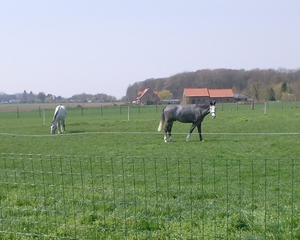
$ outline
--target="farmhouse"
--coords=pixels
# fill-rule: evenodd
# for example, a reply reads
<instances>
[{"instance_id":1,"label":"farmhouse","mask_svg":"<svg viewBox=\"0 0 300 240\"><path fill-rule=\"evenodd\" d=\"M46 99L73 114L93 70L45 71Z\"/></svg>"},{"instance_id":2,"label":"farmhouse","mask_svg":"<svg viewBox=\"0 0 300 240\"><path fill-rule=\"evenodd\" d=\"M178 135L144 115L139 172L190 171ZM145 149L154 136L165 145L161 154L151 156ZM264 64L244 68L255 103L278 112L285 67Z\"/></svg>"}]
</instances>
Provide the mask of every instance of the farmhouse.
<instances>
[{"instance_id":1,"label":"farmhouse","mask_svg":"<svg viewBox=\"0 0 300 240\"><path fill-rule=\"evenodd\" d=\"M232 89L209 89L209 91L210 97L212 101L221 102L234 102L234 95Z\"/></svg>"},{"instance_id":2,"label":"farmhouse","mask_svg":"<svg viewBox=\"0 0 300 240\"><path fill-rule=\"evenodd\" d=\"M153 105L157 104L160 99L157 94L157 91L154 91L149 88L147 88L143 91L139 91L138 93L138 96L134 102L134 103L144 105Z\"/></svg>"},{"instance_id":3,"label":"farmhouse","mask_svg":"<svg viewBox=\"0 0 300 240\"><path fill-rule=\"evenodd\" d=\"M211 101L222 102L233 102L234 100L234 95L232 89L218 89L198 88L185 88L183 92L183 103L186 104L195 104L207 102Z\"/></svg>"}]
</instances>

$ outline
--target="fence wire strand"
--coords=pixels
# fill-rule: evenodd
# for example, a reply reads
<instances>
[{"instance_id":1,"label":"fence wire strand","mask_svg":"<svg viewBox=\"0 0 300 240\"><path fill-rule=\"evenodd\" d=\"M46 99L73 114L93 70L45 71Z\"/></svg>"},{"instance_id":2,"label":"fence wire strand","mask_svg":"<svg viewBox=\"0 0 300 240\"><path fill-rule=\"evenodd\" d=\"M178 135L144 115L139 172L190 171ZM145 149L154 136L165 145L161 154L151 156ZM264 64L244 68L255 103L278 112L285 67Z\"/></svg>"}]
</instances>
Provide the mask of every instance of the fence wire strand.
<instances>
[{"instance_id":1,"label":"fence wire strand","mask_svg":"<svg viewBox=\"0 0 300 240\"><path fill-rule=\"evenodd\" d=\"M133 157L94 157L8 154L2 153L0 161L0 235L2 239L21 238L92 239L278 239L298 239L300 220L300 204L298 200L300 196L299 177L299 159L209 159Z\"/></svg>"}]
</instances>

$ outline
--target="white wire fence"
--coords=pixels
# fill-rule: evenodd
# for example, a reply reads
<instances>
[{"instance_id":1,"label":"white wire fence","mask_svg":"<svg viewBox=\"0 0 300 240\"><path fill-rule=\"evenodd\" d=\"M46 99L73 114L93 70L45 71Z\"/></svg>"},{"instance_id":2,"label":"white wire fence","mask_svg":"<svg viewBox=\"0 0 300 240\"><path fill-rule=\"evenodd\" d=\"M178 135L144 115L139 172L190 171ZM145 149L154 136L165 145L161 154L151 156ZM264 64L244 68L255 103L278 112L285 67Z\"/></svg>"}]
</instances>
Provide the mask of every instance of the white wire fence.
<instances>
[{"instance_id":1,"label":"white wire fence","mask_svg":"<svg viewBox=\"0 0 300 240\"><path fill-rule=\"evenodd\" d=\"M131 157L93 157L9 154L3 153L0 160L0 239L172 239L300 239L300 194L299 175L300 159L210 159Z\"/></svg>"}]
</instances>

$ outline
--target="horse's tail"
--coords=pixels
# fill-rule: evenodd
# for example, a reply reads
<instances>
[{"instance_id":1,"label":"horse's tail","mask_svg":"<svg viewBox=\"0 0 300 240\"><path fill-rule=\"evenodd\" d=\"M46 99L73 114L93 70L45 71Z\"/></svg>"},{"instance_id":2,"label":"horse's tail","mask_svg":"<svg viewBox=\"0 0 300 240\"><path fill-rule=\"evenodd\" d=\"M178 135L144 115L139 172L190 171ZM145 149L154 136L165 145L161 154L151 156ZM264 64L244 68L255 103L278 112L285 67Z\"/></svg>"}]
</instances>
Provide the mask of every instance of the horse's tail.
<instances>
[{"instance_id":1,"label":"horse's tail","mask_svg":"<svg viewBox=\"0 0 300 240\"><path fill-rule=\"evenodd\" d=\"M161 117L157 131L161 131L162 129L163 124L165 120L165 118L164 111L165 107L162 111Z\"/></svg>"}]
</instances>

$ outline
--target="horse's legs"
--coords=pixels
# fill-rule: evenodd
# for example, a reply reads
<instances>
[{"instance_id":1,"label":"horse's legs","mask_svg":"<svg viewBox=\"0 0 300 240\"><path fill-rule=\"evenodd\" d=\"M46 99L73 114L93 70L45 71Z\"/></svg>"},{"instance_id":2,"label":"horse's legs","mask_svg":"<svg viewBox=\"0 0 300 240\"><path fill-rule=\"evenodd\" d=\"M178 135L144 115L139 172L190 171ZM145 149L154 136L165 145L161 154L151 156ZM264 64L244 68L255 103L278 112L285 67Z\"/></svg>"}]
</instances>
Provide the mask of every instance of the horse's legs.
<instances>
[{"instance_id":1,"label":"horse's legs","mask_svg":"<svg viewBox=\"0 0 300 240\"><path fill-rule=\"evenodd\" d=\"M65 130L65 120L62 120L62 131L64 134Z\"/></svg>"},{"instance_id":2,"label":"horse's legs","mask_svg":"<svg viewBox=\"0 0 300 240\"><path fill-rule=\"evenodd\" d=\"M58 135L59 133L60 135L61 127L61 123L59 119L57 122Z\"/></svg>"},{"instance_id":3,"label":"horse's legs","mask_svg":"<svg viewBox=\"0 0 300 240\"><path fill-rule=\"evenodd\" d=\"M172 141L171 131L173 123L173 121L167 121L164 129L164 142L167 142L167 133L169 136L169 140Z\"/></svg>"},{"instance_id":4,"label":"horse's legs","mask_svg":"<svg viewBox=\"0 0 300 240\"><path fill-rule=\"evenodd\" d=\"M197 126L199 135L200 141L204 141L202 137L201 128L201 123Z\"/></svg>"},{"instance_id":5,"label":"horse's legs","mask_svg":"<svg viewBox=\"0 0 300 240\"><path fill-rule=\"evenodd\" d=\"M188 134L186 138L186 141L189 141L190 136L194 129L197 125L194 123L193 123Z\"/></svg>"},{"instance_id":6,"label":"horse's legs","mask_svg":"<svg viewBox=\"0 0 300 240\"><path fill-rule=\"evenodd\" d=\"M168 129L169 135L169 140L172 141L173 141L171 133L172 128L173 124L173 122L174 121L170 122L169 127L169 131Z\"/></svg>"},{"instance_id":7,"label":"horse's legs","mask_svg":"<svg viewBox=\"0 0 300 240\"><path fill-rule=\"evenodd\" d=\"M168 127L167 129L168 123L166 123L164 130L164 142L167 142L167 135Z\"/></svg>"}]
</instances>

